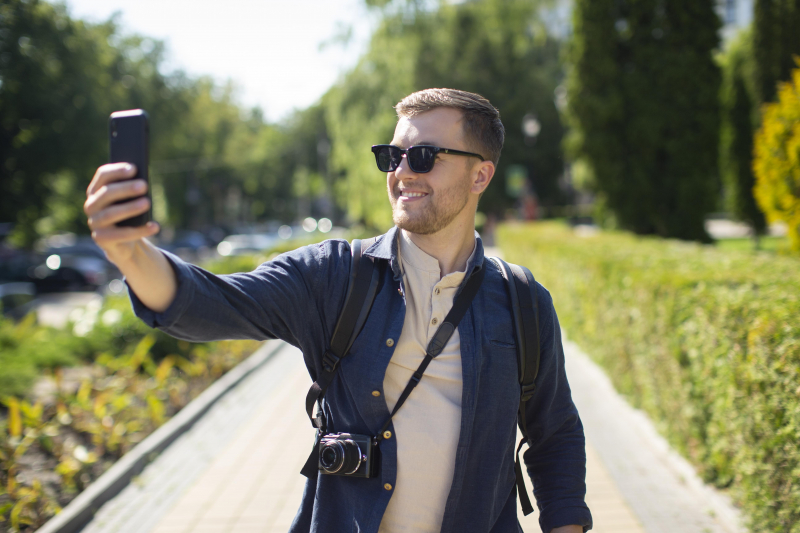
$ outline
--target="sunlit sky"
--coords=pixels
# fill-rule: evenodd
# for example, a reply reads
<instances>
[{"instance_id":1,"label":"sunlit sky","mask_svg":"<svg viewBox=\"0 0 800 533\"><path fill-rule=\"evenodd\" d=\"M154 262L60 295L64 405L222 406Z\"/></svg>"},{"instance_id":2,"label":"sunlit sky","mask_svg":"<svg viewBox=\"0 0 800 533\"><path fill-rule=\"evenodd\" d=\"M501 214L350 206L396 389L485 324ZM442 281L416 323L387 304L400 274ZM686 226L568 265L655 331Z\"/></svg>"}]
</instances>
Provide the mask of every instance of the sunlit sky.
<instances>
[{"instance_id":1,"label":"sunlit sky","mask_svg":"<svg viewBox=\"0 0 800 533\"><path fill-rule=\"evenodd\" d=\"M182 69L191 75L210 75L221 81L231 79L240 87L239 102L246 106L260 106L269 120L279 120L296 108L303 108L315 103L345 70L353 66L367 45L375 20L363 6L362 0L66 0L71 17L97 22L106 20L115 12L121 12L120 22L124 32L137 33L165 41L168 53L165 71ZM352 27L352 37L346 46L336 39L348 27Z\"/></svg>"}]
</instances>

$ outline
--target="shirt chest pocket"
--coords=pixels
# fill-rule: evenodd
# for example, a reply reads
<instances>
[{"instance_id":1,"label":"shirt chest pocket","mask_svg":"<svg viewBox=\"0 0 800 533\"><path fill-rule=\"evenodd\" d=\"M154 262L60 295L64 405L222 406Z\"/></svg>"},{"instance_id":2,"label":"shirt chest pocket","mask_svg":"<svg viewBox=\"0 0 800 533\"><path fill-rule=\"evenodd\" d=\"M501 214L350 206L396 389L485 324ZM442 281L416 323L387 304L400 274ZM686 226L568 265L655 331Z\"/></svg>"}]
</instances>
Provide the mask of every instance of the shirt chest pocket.
<instances>
[{"instance_id":1,"label":"shirt chest pocket","mask_svg":"<svg viewBox=\"0 0 800 533\"><path fill-rule=\"evenodd\" d=\"M514 340L502 338L503 339L490 339L489 343L493 348L506 349L510 349L516 351L516 344Z\"/></svg>"},{"instance_id":2,"label":"shirt chest pocket","mask_svg":"<svg viewBox=\"0 0 800 533\"><path fill-rule=\"evenodd\" d=\"M497 328L497 331L489 331L484 344L484 352L482 373L494 381L510 386L518 383L518 362L517 345L512 328Z\"/></svg>"}]
</instances>

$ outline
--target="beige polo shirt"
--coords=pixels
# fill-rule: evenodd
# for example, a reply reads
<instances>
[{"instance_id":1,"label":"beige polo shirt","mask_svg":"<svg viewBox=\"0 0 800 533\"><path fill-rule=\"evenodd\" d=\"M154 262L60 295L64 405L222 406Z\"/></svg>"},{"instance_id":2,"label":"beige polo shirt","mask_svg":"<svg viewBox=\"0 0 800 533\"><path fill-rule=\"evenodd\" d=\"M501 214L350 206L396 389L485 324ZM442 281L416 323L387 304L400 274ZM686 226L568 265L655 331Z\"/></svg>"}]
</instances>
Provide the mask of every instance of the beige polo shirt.
<instances>
[{"instance_id":1,"label":"beige polo shirt","mask_svg":"<svg viewBox=\"0 0 800 533\"><path fill-rule=\"evenodd\" d=\"M462 371L459 333L456 329L442 352L431 362L419 384L413 391L393 419L394 436L397 440L397 475L395 487L378 533L416 532L440 532L446 502L452 482L461 421ZM465 276L465 272L456 272L442 277L438 261L418 248L401 229L399 240L399 253L406 303L406 311L403 328L384 378L384 389L387 406L391 412L412 375L424 358L427 345L452 307L455 294ZM474 249L467 263L473 259Z\"/></svg>"}]
</instances>

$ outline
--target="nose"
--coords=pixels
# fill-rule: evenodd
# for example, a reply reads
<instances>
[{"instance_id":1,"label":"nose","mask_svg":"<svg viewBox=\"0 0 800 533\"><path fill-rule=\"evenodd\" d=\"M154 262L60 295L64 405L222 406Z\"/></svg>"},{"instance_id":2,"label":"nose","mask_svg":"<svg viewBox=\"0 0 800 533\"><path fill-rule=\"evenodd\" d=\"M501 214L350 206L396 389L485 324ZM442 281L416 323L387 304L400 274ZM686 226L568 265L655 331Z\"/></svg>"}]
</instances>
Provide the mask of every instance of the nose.
<instances>
[{"instance_id":1,"label":"nose","mask_svg":"<svg viewBox=\"0 0 800 533\"><path fill-rule=\"evenodd\" d=\"M412 179L416 178L417 174L409 166L407 158L407 154L402 154L400 162L394 172L396 177L401 180L408 179Z\"/></svg>"}]
</instances>

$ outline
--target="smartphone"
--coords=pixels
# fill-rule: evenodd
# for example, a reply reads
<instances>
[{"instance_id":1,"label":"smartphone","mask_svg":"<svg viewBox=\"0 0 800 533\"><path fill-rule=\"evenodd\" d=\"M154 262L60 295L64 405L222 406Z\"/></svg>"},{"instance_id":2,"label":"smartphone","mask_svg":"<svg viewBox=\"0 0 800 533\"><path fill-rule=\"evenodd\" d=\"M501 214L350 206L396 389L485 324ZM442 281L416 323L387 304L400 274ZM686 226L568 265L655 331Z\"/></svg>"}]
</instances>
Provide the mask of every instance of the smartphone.
<instances>
[{"instance_id":1,"label":"smartphone","mask_svg":"<svg viewBox=\"0 0 800 533\"><path fill-rule=\"evenodd\" d=\"M109 120L109 163L127 162L135 165L138 173L130 179L144 179L148 184L147 194L140 196L151 199L150 193L148 167L149 161L149 121L147 113L141 109L118 111L111 114ZM116 226L143 226L152 219L152 202L149 210L145 213L117 222ZM129 198L116 203L130 202L136 198Z\"/></svg>"}]
</instances>

